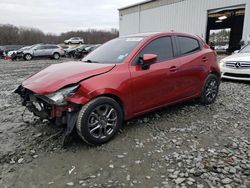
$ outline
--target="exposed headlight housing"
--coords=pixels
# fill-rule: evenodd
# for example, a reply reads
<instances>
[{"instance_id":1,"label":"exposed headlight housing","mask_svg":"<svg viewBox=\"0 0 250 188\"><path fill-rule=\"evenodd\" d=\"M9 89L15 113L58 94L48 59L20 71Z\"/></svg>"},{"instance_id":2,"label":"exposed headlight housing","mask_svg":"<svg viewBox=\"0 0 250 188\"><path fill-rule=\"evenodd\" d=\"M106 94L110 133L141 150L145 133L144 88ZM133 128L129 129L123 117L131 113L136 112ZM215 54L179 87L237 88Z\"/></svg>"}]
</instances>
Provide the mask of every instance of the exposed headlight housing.
<instances>
[{"instance_id":1,"label":"exposed headlight housing","mask_svg":"<svg viewBox=\"0 0 250 188\"><path fill-rule=\"evenodd\" d=\"M59 105L64 105L66 101L67 97L72 96L79 87L79 85L75 85L73 86L67 87L60 90L54 93L47 95L45 96L47 97L52 101L53 101L54 104Z\"/></svg>"}]
</instances>

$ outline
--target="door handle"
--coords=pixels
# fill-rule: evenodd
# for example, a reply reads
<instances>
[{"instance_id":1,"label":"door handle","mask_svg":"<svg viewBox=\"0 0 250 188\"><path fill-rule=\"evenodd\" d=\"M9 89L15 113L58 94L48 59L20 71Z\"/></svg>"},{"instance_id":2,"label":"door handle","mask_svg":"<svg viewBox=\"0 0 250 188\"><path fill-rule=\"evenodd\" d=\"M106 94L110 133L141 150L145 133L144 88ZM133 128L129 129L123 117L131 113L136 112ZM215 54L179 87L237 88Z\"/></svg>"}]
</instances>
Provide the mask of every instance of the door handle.
<instances>
[{"instance_id":1,"label":"door handle","mask_svg":"<svg viewBox=\"0 0 250 188\"><path fill-rule=\"evenodd\" d=\"M208 60L208 58L206 57L202 57L202 61L205 62L209 61Z\"/></svg>"},{"instance_id":2,"label":"door handle","mask_svg":"<svg viewBox=\"0 0 250 188\"><path fill-rule=\"evenodd\" d=\"M171 66L173 67L170 67L170 71L173 72L177 71L179 69L175 66Z\"/></svg>"}]
</instances>

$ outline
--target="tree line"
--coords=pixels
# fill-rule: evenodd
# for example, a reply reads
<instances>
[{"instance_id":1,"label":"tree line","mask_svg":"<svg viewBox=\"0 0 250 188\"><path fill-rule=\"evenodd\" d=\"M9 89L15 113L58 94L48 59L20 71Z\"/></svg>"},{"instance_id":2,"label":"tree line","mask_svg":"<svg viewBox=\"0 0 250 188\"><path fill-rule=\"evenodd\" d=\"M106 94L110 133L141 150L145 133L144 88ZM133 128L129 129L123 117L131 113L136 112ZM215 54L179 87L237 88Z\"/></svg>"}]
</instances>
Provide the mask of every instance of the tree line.
<instances>
[{"instance_id":1,"label":"tree line","mask_svg":"<svg viewBox=\"0 0 250 188\"><path fill-rule=\"evenodd\" d=\"M56 44L63 43L63 41L72 37L80 37L84 39L85 43L92 44L101 44L105 42L114 38L118 37L119 33L117 29L111 29L110 31L102 30L91 29L82 31L71 31L63 33L59 35L51 34L46 34L42 31L38 29L35 28L19 27L13 25L7 24L1 24L0 27L0 45L13 45L11 44L19 45L30 45L40 43L52 43Z\"/></svg>"}]
</instances>

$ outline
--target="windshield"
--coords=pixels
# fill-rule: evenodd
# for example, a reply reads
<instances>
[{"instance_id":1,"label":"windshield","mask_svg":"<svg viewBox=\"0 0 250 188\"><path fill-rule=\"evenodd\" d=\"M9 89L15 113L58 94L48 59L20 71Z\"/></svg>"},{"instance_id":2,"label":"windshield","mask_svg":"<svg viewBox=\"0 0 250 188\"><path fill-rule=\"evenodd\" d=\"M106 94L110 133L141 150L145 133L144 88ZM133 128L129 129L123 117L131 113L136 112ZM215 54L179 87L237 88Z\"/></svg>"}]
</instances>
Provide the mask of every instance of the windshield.
<instances>
[{"instance_id":1,"label":"windshield","mask_svg":"<svg viewBox=\"0 0 250 188\"><path fill-rule=\"evenodd\" d=\"M87 47L89 46L86 45L80 45L82 46L78 46L77 49L82 50L86 48Z\"/></svg>"},{"instance_id":2,"label":"windshield","mask_svg":"<svg viewBox=\"0 0 250 188\"><path fill-rule=\"evenodd\" d=\"M95 46L89 46L84 49L87 51L94 47Z\"/></svg>"},{"instance_id":3,"label":"windshield","mask_svg":"<svg viewBox=\"0 0 250 188\"><path fill-rule=\"evenodd\" d=\"M35 44L37 45L33 45L29 48L31 49L35 49L40 46L42 45L39 44Z\"/></svg>"},{"instance_id":4,"label":"windshield","mask_svg":"<svg viewBox=\"0 0 250 188\"><path fill-rule=\"evenodd\" d=\"M87 62L101 63L108 64L115 64L122 63L123 61L132 51L143 39L143 37L125 37L123 38L117 38L110 41L104 44L92 52L84 58L83 57L82 61Z\"/></svg>"},{"instance_id":5,"label":"windshield","mask_svg":"<svg viewBox=\"0 0 250 188\"><path fill-rule=\"evenodd\" d=\"M240 50L239 53L250 53L250 44L249 44L244 47L242 47L244 48Z\"/></svg>"},{"instance_id":6,"label":"windshield","mask_svg":"<svg viewBox=\"0 0 250 188\"><path fill-rule=\"evenodd\" d=\"M27 46L20 49L21 50L27 50L33 47L31 46Z\"/></svg>"}]
</instances>

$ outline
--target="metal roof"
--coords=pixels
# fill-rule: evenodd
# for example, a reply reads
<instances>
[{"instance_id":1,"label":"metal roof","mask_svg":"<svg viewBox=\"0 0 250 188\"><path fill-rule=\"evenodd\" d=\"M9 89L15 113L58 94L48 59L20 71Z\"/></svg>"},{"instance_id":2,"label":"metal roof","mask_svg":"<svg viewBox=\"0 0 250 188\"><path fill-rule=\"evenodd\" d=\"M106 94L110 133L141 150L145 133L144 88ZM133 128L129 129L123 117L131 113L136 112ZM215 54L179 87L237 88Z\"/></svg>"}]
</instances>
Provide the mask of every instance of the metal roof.
<instances>
[{"instance_id":1,"label":"metal roof","mask_svg":"<svg viewBox=\"0 0 250 188\"><path fill-rule=\"evenodd\" d=\"M144 1L130 5L120 8L117 10L121 10L129 8L140 5L145 4L151 2L156 1L158 0L146 0Z\"/></svg>"},{"instance_id":2,"label":"metal roof","mask_svg":"<svg viewBox=\"0 0 250 188\"><path fill-rule=\"evenodd\" d=\"M137 12L149 9L156 8L162 6L178 3L186 0L147 0L139 3L133 4L129 6L128 6L118 9L121 15L130 14L134 12Z\"/></svg>"}]
</instances>

